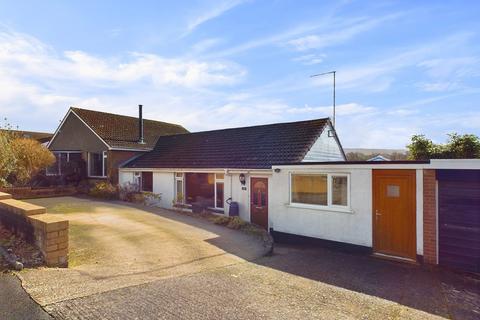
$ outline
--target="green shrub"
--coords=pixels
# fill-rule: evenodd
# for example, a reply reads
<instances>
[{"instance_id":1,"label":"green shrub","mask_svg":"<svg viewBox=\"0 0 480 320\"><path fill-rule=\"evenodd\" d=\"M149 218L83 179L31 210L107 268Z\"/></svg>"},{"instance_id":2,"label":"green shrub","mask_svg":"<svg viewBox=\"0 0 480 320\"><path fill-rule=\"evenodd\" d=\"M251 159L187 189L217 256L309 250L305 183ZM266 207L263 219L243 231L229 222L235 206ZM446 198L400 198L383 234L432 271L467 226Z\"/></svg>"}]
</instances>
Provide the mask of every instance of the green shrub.
<instances>
[{"instance_id":1,"label":"green shrub","mask_svg":"<svg viewBox=\"0 0 480 320\"><path fill-rule=\"evenodd\" d=\"M117 187L108 182L97 182L89 191L89 195L97 198L108 199L118 199L118 192Z\"/></svg>"}]
</instances>

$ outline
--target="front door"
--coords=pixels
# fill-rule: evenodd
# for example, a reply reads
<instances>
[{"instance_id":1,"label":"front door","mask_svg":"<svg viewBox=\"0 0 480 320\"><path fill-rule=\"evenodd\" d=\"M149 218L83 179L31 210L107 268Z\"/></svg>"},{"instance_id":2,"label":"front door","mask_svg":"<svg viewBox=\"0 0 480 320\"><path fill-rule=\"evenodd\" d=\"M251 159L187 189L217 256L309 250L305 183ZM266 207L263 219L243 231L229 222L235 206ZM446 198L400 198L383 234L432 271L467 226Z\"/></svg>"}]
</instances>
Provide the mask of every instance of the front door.
<instances>
[{"instance_id":1,"label":"front door","mask_svg":"<svg viewBox=\"0 0 480 320\"><path fill-rule=\"evenodd\" d=\"M381 254L414 260L416 259L416 179L415 170L373 170L373 244L374 252Z\"/></svg>"},{"instance_id":2,"label":"front door","mask_svg":"<svg viewBox=\"0 0 480 320\"><path fill-rule=\"evenodd\" d=\"M268 178L255 178L251 177L251 195L250 199L251 205L251 222L264 228L268 229Z\"/></svg>"}]
</instances>

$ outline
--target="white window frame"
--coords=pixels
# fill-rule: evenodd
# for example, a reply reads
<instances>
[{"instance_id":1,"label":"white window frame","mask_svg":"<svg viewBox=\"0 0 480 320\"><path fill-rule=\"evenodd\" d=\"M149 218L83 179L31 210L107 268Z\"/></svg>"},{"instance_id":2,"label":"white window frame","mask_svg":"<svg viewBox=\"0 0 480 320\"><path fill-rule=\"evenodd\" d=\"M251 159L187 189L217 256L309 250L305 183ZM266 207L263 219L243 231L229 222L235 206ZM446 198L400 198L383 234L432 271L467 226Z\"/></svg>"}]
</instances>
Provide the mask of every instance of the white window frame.
<instances>
[{"instance_id":1,"label":"white window frame","mask_svg":"<svg viewBox=\"0 0 480 320\"><path fill-rule=\"evenodd\" d=\"M67 156L67 163L71 162L70 161L70 154L74 154L72 153L78 154L83 152L80 151L52 151L56 158L56 162L57 162L57 155L64 154L68 155ZM60 160L57 164L57 168L58 167L57 173L48 173L48 168L45 169L46 176L61 176L62 174L61 168L62 166L61 161L61 157L58 158Z\"/></svg>"},{"instance_id":2,"label":"white window frame","mask_svg":"<svg viewBox=\"0 0 480 320\"><path fill-rule=\"evenodd\" d=\"M311 208L309 209L327 210L340 211L351 212L351 200L350 173L340 173L318 172L313 173L309 172L289 172L289 205L294 207ZM292 175L317 176L327 176L327 205L310 204L297 202L292 202ZM347 177L347 206L336 205L332 204L332 192L333 194L332 185L332 177L336 176Z\"/></svg>"},{"instance_id":3,"label":"white window frame","mask_svg":"<svg viewBox=\"0 0 480 320\"><path fill-rule=\"evenodd\" d=\"M185 203L185 178L184 180L185 174L182 172L174 172L174 199L176 203L183 204ZM177 188L177 182L180 181L182 182L182 194L183 198L180 202L178 201ZM177 176L177 174L179 174L182 176Z\"/></svg>"},{"instance_id":4,"label":"white window frame","mask_svg":"<svg viewBox=\"0 0 480 320\"><path fill-rule=\"evenodd\" d=\"M98 176L90 175L90 161L91 153L100 153L98 152L88 152L87 155L87 174L89 178L107 178L107 174L105 170L106 169L105 167L107 156L107 151L102 151L102 176Z\"/></svg>"},{"instance_id":5,"label":"white window frame","mask_svg":"<svg viewBox=\"0 0 480 320\"><path fill-rule=\"evenodd\" d=\"M220 210L225 210L225 174L223 173L214 173L214 208ZM223 203L223 207L217 207L217 182L223 184L223 189L224 197L223 195L224 200ZM223 174L224 176L224 178L223 179L219 179L217 178L217 174Z\"/></svg>"},{"instance_id":6,"label":"white window frame","mask_svg":"<svg viewBox=\"0 0 480 320\"><path fill-rule=\"evenodd\" d=\"M137 191L140 192L142 188L142 172L138 171L133 173L133 182L137 187Z\"/></svg>"}]
</instances>

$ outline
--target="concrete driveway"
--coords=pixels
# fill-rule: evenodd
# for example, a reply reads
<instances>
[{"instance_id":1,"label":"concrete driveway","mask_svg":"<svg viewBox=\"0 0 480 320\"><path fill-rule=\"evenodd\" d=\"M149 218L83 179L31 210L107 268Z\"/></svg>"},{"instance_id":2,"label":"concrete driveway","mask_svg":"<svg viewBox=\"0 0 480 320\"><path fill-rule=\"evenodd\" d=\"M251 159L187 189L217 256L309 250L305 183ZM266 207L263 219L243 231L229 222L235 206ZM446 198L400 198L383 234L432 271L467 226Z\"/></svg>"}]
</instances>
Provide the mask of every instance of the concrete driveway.
<instances>
[{"instance_id":1,"label":"concrete driveway","mask_svg":"<svg viewBox=\"0 0 480 320\"><path fill-rule=\"evenodd\" d=\"M245 234L214 225L206 221L161 210L74 198L38 199L33 202L48 206L49 211L61 212L71 220L71 242L73 265L70 269L50 269L30 270L21 273L24 287L54 318L61 319L333 319L431 319L439 318L478 319L480 315L479 279L444 271L428 270L418 266L383 261L371 257L306 246L276 245L274 256L263 256L265 249L260 241Z\"/></svg>"},{"instance_id":2,"label":"concrete driveway","mask_svg":"<svg viewBox=\"0 0 480 320\"><path fill-rule=\"evenodd\" d=\"M47 207L49 213L58 214L70 221L69 250L70 267L66 269L55 269L47 268L27 270L19 274L25 288L37 302L44 306L68 299L75 298L170 277L176 277L218 267L223 267L263 256L266 249L260 239L216 225L202 219L194 218L165 210L131 205L121 202L106 202L70 197L36 199L29 202Z\"/></svg>"}]
</instances>

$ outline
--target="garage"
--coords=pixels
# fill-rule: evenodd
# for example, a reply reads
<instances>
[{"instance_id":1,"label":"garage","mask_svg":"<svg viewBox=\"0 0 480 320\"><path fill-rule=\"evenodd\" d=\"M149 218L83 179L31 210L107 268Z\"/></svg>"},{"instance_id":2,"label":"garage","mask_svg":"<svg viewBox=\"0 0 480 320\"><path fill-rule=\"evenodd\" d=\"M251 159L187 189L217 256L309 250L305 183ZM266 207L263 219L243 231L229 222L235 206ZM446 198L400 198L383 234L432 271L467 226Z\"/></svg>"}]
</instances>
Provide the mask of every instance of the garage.
<instances>
[{"instance_id":1,"label":"garage","mask_svg":"<svg viewBox=\"0 0 480 320\"><path fill-rule=\"evenodd\" d=\"M438 236L438 256L440 265L447 267L470 272L480 272L480 170L437 170L438 190L438 227L439 231Z\"/></svg>"}]
</instances>

